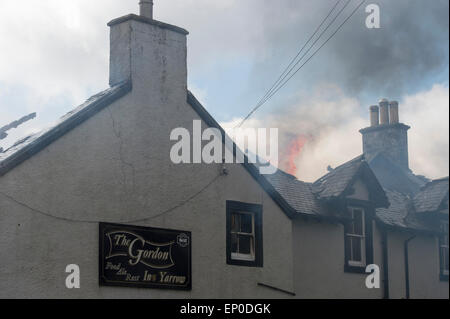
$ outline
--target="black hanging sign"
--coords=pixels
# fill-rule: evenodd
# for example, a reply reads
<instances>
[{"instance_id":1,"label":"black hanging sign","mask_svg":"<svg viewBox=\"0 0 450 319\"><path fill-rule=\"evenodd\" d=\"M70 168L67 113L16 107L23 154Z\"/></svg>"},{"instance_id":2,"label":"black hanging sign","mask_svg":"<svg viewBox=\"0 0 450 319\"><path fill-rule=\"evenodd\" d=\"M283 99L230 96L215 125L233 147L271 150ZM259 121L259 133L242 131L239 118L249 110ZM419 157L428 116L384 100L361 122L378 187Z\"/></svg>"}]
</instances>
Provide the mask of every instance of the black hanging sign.
<instances>
[{"instance_id":1,"label":"black hanging sign","mask_svg":"<svg viewBox=\"0 0 450 319\"><path fill-rule=\"evenodd\" d=\"M157 288L164 288L184 290L191 290L191 232L182 231L103 223L99 224L99 279L100 285Z\"/></svg>"}]
</instances>

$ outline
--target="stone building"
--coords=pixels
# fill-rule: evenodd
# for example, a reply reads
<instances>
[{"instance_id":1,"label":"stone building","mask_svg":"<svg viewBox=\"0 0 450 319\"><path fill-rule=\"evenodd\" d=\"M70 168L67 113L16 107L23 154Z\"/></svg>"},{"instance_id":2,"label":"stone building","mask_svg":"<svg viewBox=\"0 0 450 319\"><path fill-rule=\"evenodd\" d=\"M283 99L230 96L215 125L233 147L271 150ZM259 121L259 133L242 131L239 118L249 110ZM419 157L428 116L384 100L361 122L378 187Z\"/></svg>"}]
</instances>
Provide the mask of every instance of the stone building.
<instances>
[{"instance_id":1,"label":"stone building","mask_svg":"<svg viewBox=\"0 0 450 319\"><path fill-rule=\"evenodd\" d=\"M377 107L372 107L372 126L363 130L364 154L334 169L314 183L305 183L280 170L272 175L261 175L254 164L174 164L169 157L171 146L169 136L174 128L191 128L194 120L201 121L202 127L221 128L187 88L186 43L188 32L181 28L154 20L151 1L141 1L141 14L124 16L110 22L111 33L110 88L94 96L65 116L53 127L25 138L0 153L0 298L382 298L448 298L448 178L433 181L414 175L408 168L407 126L398 122L398 104L381 101L381 123ZM380 288L366 288L366 265L377 264L380 270ZM68 289L66 267L73 264L80 266L80 289Z\"/></svg>"}]
</instances>

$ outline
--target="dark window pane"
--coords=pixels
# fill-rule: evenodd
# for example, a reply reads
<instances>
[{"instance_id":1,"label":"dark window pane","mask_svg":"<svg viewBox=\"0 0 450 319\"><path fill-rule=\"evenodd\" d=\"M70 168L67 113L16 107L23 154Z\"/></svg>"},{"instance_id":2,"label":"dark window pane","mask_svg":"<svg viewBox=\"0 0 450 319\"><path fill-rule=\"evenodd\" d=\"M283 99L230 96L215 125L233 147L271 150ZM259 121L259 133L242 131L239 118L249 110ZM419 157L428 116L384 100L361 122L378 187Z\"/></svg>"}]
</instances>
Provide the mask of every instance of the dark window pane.
<instances>
[{"instance_id":1,"label":"dark window pane","mask_svg":"<svg viewBox=\"0 0 450 319\"><path fill-rule=\"evenodd\" d=\"M250 236L240 235L239 238L239 253L244 254L251 254L252 248L251 250L252 244L252 237Z\"/></svg>"},{"instance_id":2,"label":"dark window pane","mask_svg":"<svg viewBox=\"0 0 450 319\"><path fill-rule=\"evenodd\" d=\"M235 213L231 215L231 231L234 232L239 232L240 228L240 214Z\"/></svg>"},{"instance_id":3,"label":"dark window pane","mask_svg":"<svg viewBox=\"0 0 450 319\"><path fill-rule=\"evenodd\" d=\"M239 235L233 234L231 236L231 252L234 253L238 253L238 236Z\"/></svg>"},{"instance_id":4,"label":"dark window pane","mask_svg":"<svg viewBox=\"0 0 450 319\"><path fill-rule=\"evenodd\" d=\"M350 256L349 256L345 258L349 258L351 260L351 237L347 236L345 238L345 242L346 250Z\"/></svg>"},{"instance_id":5,"label":"dark window pane","mask_svg":"<svg viewBox=\"0 0 450 319\"><path fill-rule=\"evenodd\" d=\"M444 268L445 270L449 270L449 250L450 249L446 248L444 250Z\"/></svg>"},{"instance_id":6,"label":"dark window pane","mask_svg":"<svg viewBox=\"0 0 450 319\"><path fill-rule=\"evenodd\" d=\"M363 215L360 210L355 210L354 213L354 234L363 235L363 218L362 220Z\"/></svg>"},{"instance_id":7,"label":"dark window pane","mask_svg":"<svg viewBox=\"0 0 450 319\"><path fill-rule=\"evenodd\" d=\"M252 215L248 214L242 214L241 217L241 232L248 233L252 233Z\"/></svg>"},{"instance_id":8,"label":"dark window pane","mask_svg":"<svg viewBox=\"0 0 450 319\"><path fill-rule=\"evenodd\" d=\"M355 261L362 261L361 250L361 239L359 238L352 238L352 260Z\"/></svg>"}]
</instances>

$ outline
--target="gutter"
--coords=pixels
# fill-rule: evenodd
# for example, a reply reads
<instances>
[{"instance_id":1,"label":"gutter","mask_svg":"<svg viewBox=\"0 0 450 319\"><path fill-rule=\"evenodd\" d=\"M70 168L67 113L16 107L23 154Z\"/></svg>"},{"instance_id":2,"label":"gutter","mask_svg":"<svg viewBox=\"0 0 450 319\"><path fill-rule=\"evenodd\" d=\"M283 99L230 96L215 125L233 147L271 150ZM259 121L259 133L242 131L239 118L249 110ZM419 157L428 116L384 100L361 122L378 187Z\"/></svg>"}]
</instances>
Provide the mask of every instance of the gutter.
<instances>
[{"instance_id":1,"label":"gutter","mask_svg":"<svg viewBox=\"0 0 450 319\"><path fill-rule=\"evenodd\" d=\"M383 266L383 283L384 293L383 298L386 299L390 299L389 290L389 270L388 263L389 265L388 258L388 237L386 228L382 227L381 230L382 240L382 244Z\"/></svg>"},{"instance_id":2,"label":"gutter","mask_svg":"<svg viewBox=\"0 0 450 319\"><path fill-rule=\"evenodd\" d=\"M404 257L405 259L404 263L405 267L405 283L406 295L406 299L410 299L410 289L409 270L409 242L416 238L416 235L414 235L408 239L404 242Z\"/></svg>"}]
</instances>

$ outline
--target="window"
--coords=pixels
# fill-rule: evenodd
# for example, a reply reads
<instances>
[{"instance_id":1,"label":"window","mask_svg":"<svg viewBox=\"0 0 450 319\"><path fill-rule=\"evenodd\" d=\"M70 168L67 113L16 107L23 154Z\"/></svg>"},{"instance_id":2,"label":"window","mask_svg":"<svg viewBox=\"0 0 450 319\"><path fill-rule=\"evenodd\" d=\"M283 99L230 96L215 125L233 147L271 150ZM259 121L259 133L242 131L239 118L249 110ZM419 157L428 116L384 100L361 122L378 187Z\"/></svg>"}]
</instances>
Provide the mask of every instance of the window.
<instances>
[{"instance_id":1,"label":"window","mask_svg":"<svg viewBox=\"0 0 450 319\"><path fill-rule=\"evenodd\" d=\"M262 205L257 205L231 201L227 201L227 263L233 265L256 267L262 267Z\"/></svg>"},{"instance_id":2,"label":"window","mask_svg":"<svg viewBox=\"0 0 450 319\"><path fill-rule=\"evenodd\" d=\"M348 265L353 266L365 266L365 216L363 208L350 208L351 218L347 231L346 236L347 246L349 250Z\"/></svg>"},{"instance_id":3,"label":"window","mask_svg":"<svg viewBox=\"0 0 450 319\"><path fill-rule=\"evenodd\" d=\"M255 217L253 213L241 212L231 212L231 255L232 259L243 260L248 260L255 261Z\"/></svg>"},{"instance_id":4,"label":"window","mask_svg":"<svg viewBox=\"0 0 450 319\"><path fill-rule=\"evenodd\" d=\"M441 275L441 280L448 280L449 272L449 235L448 237L449 229L449 225L448 221L445 221L441 222L441 232L444 234L440 237L439 244L440 253Z\"/></svg>"},{"instance_id":5,"label":"window","mask_svg":"<svg viewBox=\"0 0 450 319\"><path fill-rule=\"evenodd\" d=\"M373 263L373 250L372 225L373 207L366 203L356 202L352 200L348 202L349 220L345 225L344 229L345 235L345 272L365 273L365 267L368 265Z\"/></svg>"}]
</instances>

